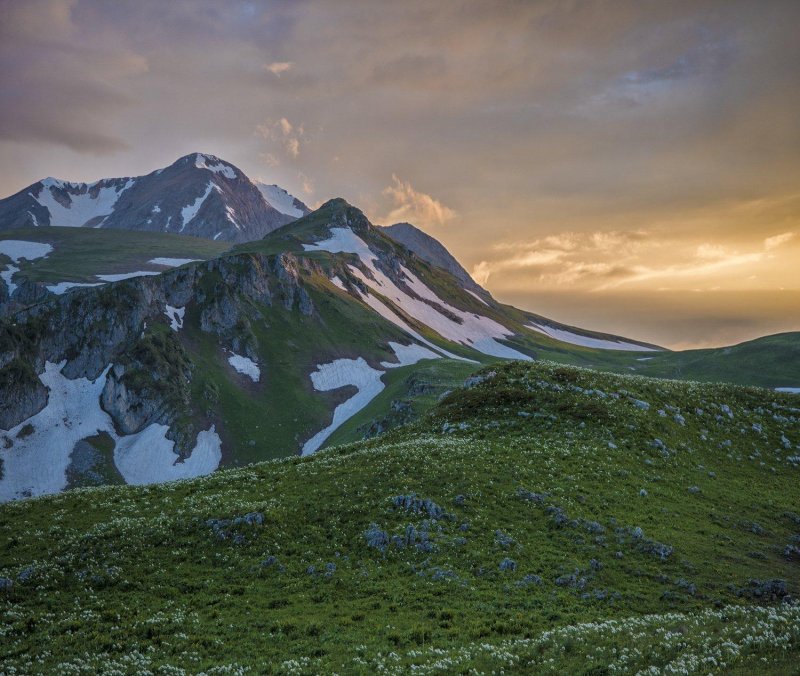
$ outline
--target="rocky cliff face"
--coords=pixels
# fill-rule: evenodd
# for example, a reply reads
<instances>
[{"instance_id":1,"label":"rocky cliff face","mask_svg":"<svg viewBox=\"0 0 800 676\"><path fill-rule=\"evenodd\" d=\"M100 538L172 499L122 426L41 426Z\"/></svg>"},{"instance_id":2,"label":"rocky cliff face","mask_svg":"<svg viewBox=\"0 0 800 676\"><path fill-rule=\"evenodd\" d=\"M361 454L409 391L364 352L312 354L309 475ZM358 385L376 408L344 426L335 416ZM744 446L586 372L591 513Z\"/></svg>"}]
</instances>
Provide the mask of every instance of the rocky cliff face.
<instances>
[{"instance_id":1,"label":"rocky cliff face","mask_svg":"<svg viewBox=\"0 0 800 676\"><path fill-rule=\"evenodd\" d=\"M66 362L62 372L66 377L96 379L111 364L100 400L121 433L132 434L155 422L174 426L179 417L189 420L190 390L195 365L175 332L145 333L145 326L164 319L165 309L193 307L199 312L201 330L217 335L220 345L240 354L255 356L256 338L248 326L254 303L270 306L276 303L309 316L315 309L303 285L301 270L313 273L313 262L285 253L280 255L246 254L231 255L153 276L139 277L96 288L82 289L41 302L0 321L0 428L8 430L42 409L47 404L47 392L38 378L46 362ZM197 434L190 421L170 430L179 450L185 450Z\"/></svg>"}]
</instances>

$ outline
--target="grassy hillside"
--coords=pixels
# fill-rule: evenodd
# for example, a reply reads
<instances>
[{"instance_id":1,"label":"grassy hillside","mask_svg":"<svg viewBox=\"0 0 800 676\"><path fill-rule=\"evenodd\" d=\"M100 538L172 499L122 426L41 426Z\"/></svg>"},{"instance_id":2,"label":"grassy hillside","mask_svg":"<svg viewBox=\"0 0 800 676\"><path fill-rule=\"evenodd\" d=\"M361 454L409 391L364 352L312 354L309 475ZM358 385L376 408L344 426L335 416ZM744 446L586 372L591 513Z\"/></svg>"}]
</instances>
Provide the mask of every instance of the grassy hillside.
<instances>
[{"instance_id":1,"label":"grassy hillside","mask_svg":"<svg viewBox=\"0 0 800 676\"><path fill-rule=\"evenodd\" d=\"M759 389L624 377L547 363L485 367L484 379L444 397L421 421L371 441L162 486L88 489L0 506L1 662L7 672L236 673L248 668L260 673L373 673L498 671L599 674L671 668L680 673L793 673L800 658L800 609L789 600L800 593L800 399Z\"/></svg>"},{"instance_id":2,"label":"grassy hillside","mask_svg":"<svg viewBox=\"0 0 800 676\"><path fill-rule=\"evenodd\" d=\"M219 255L230 248L230 243L212 241L207 239L161 233L153 233L86 228L38 227L38 228L3 232L0 239L33 241L51 244L54 250L44 258L24 263L17 275L17 279L26 277L35 282L57 283L63 281L86 282L96 281L94 275L160 269L147 262L158 257L208 259Z\"/></svg>"}]
</instances>

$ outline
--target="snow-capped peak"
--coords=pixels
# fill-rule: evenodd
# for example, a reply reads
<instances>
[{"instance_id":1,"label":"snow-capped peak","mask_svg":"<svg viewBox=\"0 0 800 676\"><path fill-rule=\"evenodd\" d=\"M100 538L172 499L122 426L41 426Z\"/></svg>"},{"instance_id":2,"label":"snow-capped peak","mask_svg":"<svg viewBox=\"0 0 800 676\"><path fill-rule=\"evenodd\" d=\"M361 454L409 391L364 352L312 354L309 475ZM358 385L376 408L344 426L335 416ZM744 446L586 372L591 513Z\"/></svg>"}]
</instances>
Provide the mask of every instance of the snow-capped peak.
<instances>
[{"instance_id":1,"label":"snow-capped peak","mask_svg":"<svg viewBox=\"0 0 800 676\"><path fill-rule=\"evenodd\" d=\"M212 155L201 153L196 153L195 162L195 166L199 169L206 169L215 173L218 173L230 179L234 179L238 176L232 166Z\"/></svg>"}]
</instances>

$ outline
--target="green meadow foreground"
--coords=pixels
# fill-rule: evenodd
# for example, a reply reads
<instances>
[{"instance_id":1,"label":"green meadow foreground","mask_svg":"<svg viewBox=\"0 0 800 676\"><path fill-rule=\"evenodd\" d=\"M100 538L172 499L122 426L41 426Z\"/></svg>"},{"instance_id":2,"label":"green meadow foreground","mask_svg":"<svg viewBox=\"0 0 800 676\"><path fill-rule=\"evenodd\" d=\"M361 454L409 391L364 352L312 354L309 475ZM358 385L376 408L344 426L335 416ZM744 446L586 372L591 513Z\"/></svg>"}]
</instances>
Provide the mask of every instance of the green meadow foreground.
<instances>
[{"instance_id":1,"label":"green meadow foreground","mask_svg":"<svg viewBox=\"0 0 800 676\"><path fill-rule=\"evenodd\" d=\"M94 488L0 505L0 673L406 673L530 672L541 673L797 673L800 657L800 493L800 397L762 389L621 376L543 362L490 366L444 397L418 421L371 440L338 447L308 457L277 460L193 480L155 486Z\"/></svg>"}]
</instances>

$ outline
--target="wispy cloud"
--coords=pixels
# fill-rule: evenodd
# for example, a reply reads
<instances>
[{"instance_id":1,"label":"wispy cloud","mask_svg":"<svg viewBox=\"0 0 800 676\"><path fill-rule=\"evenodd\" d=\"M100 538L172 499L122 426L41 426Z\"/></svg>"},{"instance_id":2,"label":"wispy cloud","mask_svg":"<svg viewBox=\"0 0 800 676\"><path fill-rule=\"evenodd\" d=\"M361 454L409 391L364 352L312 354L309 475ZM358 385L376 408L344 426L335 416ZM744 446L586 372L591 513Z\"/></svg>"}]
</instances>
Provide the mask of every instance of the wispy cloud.
<instances>
[{"instance_id":1,"label":"wispy cloud","mask_svg":"<svg viewBox=\"0 0 800 676\"><path fill-rule=\"evenodd\" d=\"M296 158L300 155L301 141L305 135L304 126L291 123L287 117L282 117L277 120L269 118L262 123L256 126L256 134L266 141L276 142L281 145L286 155L292 158Z\"/></svg>"},{"instance_id":2,"label":"wispy cloud","mask_svg":"<svg viewBox=\"0 0 800 676\"><path fill-rule=\"evenodd\" d=\"M282 74L289 71L293 66L293 62L272 62L263 66L265 71L269 72L273 74L279 78Z\"/></svg>"},{"instance_id":3,"label":"wispy cloud","mask_svg":"<svg viewBox=\"0 0 800 676\"><path fill-rule=\"evenodd\" d=\"M441 226L456 216L456 212L430 195L415 189L409 182L401 180L398 176L393 174L392 179L392 185L388 186L383 190L383 194L391 199L394 208L381 220L389 224L403 221L407 221L422 226Z\"/></svg>"},{"instance_id":4,"label":"wispy cloud","mask_svg":"<svg viewBox=\"0 0 800 676\"><path fill-rule=\"evenodd\" d=\"M791 240L795 237L795 233L791 232L787 232L781 234L769 237L764 240L764 248L768 251L779 248L781 246Z\"/></svg>"}]
</instances>

